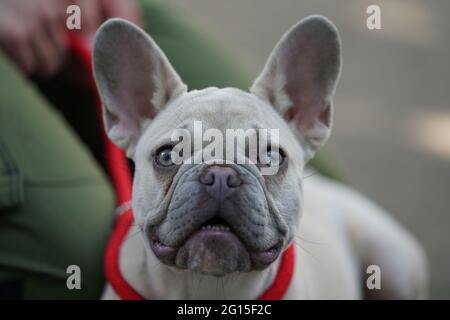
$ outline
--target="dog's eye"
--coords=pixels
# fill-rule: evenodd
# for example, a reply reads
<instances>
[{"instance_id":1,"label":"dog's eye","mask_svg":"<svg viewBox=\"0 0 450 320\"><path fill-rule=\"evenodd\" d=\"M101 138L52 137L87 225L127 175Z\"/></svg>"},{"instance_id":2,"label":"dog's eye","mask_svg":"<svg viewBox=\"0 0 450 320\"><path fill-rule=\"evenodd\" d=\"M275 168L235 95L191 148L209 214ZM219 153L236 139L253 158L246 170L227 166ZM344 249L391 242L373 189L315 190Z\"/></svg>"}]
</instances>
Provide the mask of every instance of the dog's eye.
<instances>
[{"instance_id":1,"label":"dog's eye","mask_svg":"<svg viewBox=\"0 0 450 320\"><path fill-rule=\"evenodd\" d=\"M155 158L155 161L159 166L164 167L169 167L174 165L174 163L172 157L172 147L167 146L165 147L164 147L159 150L158 151Z\"/></svg>"},{"instance_id":2,"label":"dog's eye","mask_svg":"<svg viewBox=\"0 0 450 320\"><path fill-rule=\"evenodd\" d=\"M260 165L272 166L277 165L281 165L284 161L285 157L283 152L281 151L283 150L275 149L268 149L266 153L261 155L260 156L260 160L259 158Z\"/></svg>"}]
</instances>

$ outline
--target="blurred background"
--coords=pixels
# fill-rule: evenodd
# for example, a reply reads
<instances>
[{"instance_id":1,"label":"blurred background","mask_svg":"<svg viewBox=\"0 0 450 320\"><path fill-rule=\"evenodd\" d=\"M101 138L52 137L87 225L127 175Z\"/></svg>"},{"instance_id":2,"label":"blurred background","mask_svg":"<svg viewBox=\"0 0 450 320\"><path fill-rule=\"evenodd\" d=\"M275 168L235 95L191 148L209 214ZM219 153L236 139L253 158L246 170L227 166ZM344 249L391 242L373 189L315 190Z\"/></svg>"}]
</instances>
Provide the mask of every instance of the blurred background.
<instances>
[{"instance_id":1,"label":"blurred background","mask_svg":"<svg viewBox=\"0 0 450 320\"><path fill-rule=\"evenodd\" d=\"M450 2L441 0L425 1L404 0L392 1L354 1L244 0L211 1L201 0L166 0L170 5L196 24L197 29L214 39L226 53L238 60L252 78L256 77L275 44L286 30L300 19L310 14L321 14L330 18L340 30L343 44L343 71L335 99L335 116L332 136L324 152L331 158L346 181L382 205L416 236L424 246L430 260L431 276L431 298L450 298L450 72L450 43L447 38L450 33ZM381 30L368 30L366 26L366 9L372 3L381 7Z\"/></svg>"},{"instance_id":2,"label":"blurred background","mask_svg":"<svg viewBox=\"0 0 450 320\"><path fill-rule=\"evenodd\" d=\"M336 93L333 134L322 154L343 180L381 205L417 237L429 257L431 278L431 298L450 298L450 43L447 38L450 33L450 2L442 0L425 1L413 0L340 0L229 0L225 1L197 0L22 0L0 0L0 298L98 298L103 290L103 252L115 218L116 198L105 173L106 165L101 137L102 129L97 119L93 93L89 88L89 78L67 41L68 34L84 36L88 41L103 20L113 17L122 17L141 25L152 35L185 81L194 89L211 85L248 87L260 72L269 54L284 32L302 18L311 14L325 15L336 24L341 34L343 50L343 71ZM67 265L78 264L83 271L83 290L66 290ZM73 4L80 5L82 29L68 32L66 22L67 7ZM378 5L381 9L381 30L369 30L366 25L368 5Z\"/></svg>"}]
</instances>

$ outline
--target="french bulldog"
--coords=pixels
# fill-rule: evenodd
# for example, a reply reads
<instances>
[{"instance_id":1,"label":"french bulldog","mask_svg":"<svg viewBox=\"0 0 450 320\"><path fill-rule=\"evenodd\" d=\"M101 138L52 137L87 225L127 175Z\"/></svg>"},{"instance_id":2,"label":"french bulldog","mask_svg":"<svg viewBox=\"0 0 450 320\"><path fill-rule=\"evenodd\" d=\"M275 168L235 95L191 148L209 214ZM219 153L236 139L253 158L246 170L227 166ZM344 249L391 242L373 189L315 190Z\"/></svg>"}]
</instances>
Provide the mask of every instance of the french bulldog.
<instances>
[{"instance_id":1,"label":"french bulldog","mask_svg":"<svg viewBox=\"0 0 450 320\"><path fill-rule=\"evenodd\" d=\"M305 165L329 137L333 113L333 97L341 69L341 42L337 29L331 21L321 16L309 16L299 22L284 34L270 55L266 64L248 92L233 88L210 88L189 91L164 54L151 37L138 27L124 20L112 19L102 24L95 37L93 51L94 74L102 102L105 129L109 137L135 164L132 203L135 224L123 244L120 256L120 268L126 281L146 299L256 299L270 287L277 275L283 253L291 245L295 245L295 262L293 275L283 299L350 299L373 298L412 299L425 297L427 286L427 262L422 249L415 239L380 208L357 192L344 185L317 175L306 179ZM225 161L175 163L172 158L174 145L171 133L179 128L192 132L195 121L200 122L204 128L217 130L262 128L279 130L279 140L273 150L262 150L267 160L277 159L278 168L274 174L261 175L262 165L256 161L244 163ZM191 154L183 154L184 158L198 157L207 144L201 143L194 147ZM106 286L103 299L120 298L110 286ZM237 148L236 157L246 158L246 145ZM370 276L379 276L375 286L370 284Z\"/></svg>"}]
</instances>

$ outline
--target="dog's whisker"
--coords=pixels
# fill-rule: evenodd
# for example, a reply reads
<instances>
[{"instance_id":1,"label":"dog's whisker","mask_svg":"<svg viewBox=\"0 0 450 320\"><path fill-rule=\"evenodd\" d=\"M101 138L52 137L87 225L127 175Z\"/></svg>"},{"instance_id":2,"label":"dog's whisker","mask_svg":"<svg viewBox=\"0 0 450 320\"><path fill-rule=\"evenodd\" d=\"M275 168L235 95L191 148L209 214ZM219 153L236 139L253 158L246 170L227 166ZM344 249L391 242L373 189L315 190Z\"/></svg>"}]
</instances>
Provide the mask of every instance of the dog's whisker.
<instances>
[{"instance_id":1,"label":"dog's whisker","mask_svg":"<svg viewBox=\"0 0 450 320\"><path fill-rule=\"evenodd\" d=\"M302 177L302 180L305 180L313 176L318 174L320 172L316 171L313 171L312 173L306 176Z\"/></svg>"},{"instance_id":2,"label":"dog's whisker","mask_svg":"<svg viewBox=\"0 0 450 320\"><path fill-rule=\"evenodd\" d=\"M316 262L320 262L318 258L315 257L312 253L299 243L294 240L294 245L296 245L301 249L303 250L313 258Z\"/></svg>"},{"instance_id":3,"label":"dog's whisker","mask_svg":"<svg viewBox=\"0 0 450 320\"><path fill-rule=\"evenodd\" d=\"M142 230L138 230L138 231L132 234L127 236L124 240L125 241L126 241L142 232Z\"/></svg>"},{"instance_id":4,"label":"dog's whisker","mask_svg":"<svg viewBox=\"0 0 450 320\"><path fill-rule=\"evenodd\" d=\"M328 244L324 242L320 242L309 240L304 238L299 235L294 235L294 237L309 244L318 245L325 245Z\"/></svg>"},{"instance_id":5,"label":"dog's whisker","mask_svg":"<svg viewBox=\"0 0 450 320\"><path fill-rule=\"evenodd\" d=\"M219 279L221 280L221 284L223 293L223 298L226 299L226 296L224 284L224 280L223 278Z\"/></svg>"},{"instance_id":6,"label":"dog's whisker","mask_svg":"<svg viewBox=\"0 0 450 320\"><path fill-rule=\"evenodd\" d=\"M197 290L199 290L203 279L203 275L201 274L200 273L198 277L199 279L197 287Z\"/></svg>"},{"instance_id":7,"label":"dog's whisker","mask_svg":"<svg viewBox=\"0 0 450 320\"><path fill-rule=\"evenodd\" d=\"M219 278L217 278L216 281L216 293L215 293L217 297L218 293L218 288L219 282Z\"/></svg>"},{"instance_id":8,"label":"dog's whisker","mask_svg":"<svg viewBox=\"0 0 450 320\"><path fill-rule=\"evenodd\" d=\"M162 265L162 262L158 261L155 262L155 263L148 266L148 268L152 268L151 269L158 267Z\"/></svg>"},{"instance_id":9,"label":"dog's whisker","mask_svg":"<svg viewBox=\"0 0 450 320\"><path fill-rule=\"evenodd\" d=\"M140 223L134 223L129 226L133 227L142 227Z\"/></svg>"}]
</instances>

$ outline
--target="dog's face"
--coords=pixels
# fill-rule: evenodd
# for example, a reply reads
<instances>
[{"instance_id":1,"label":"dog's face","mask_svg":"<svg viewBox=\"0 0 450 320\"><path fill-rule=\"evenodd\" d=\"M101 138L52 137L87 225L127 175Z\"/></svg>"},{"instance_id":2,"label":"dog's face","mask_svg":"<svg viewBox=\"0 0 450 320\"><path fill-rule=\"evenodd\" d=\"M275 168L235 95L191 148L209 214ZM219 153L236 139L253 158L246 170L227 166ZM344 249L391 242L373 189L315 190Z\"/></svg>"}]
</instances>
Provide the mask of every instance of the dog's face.
<instances>
[{"instance_id":1,"label":"dog's face","mask_svg":"<svg viewBox=\"0 0 450 320\"><path fill-rule=\"evenodd\" d=\"M328 137L331 123L332 99L340 69L340 41L335 27L326 18L314 16L301 21L284 35L272 53L262 73L256 80L249 93L233 88L218 89L212 88L189 92L164 55L152 39L140 29L125 21L116 19L106 22L97 33L94 46L94 73L104 107L105 126L110 139L126 151L135 163L135 175L133 189L133 207L136 222L141 226L147 248L164 263L210 275L222 276L230 273L264 269L274 261L293 239L302 210L302 173L304 165ZM220 161L229 150L220 153L214 152L213 161L202 162L201 157L216 138L206 136L198 137L195 128L199 122L204 133L211 129L223 134L222 147L234 149L232 161ZM189 133L194 140L189 153L183 151L181 163L174 161L174 133L181 129ZM257 150L258 155L255 161L237 161L248 158L251 141L265 141L264 150ZM230 129L250 133L241 145L228 137L226 133ZM258 129L278 130L278 139L270 139ZM277 168L269 174L262 173L273 160Z\"/></svg>"}]
</instances>

